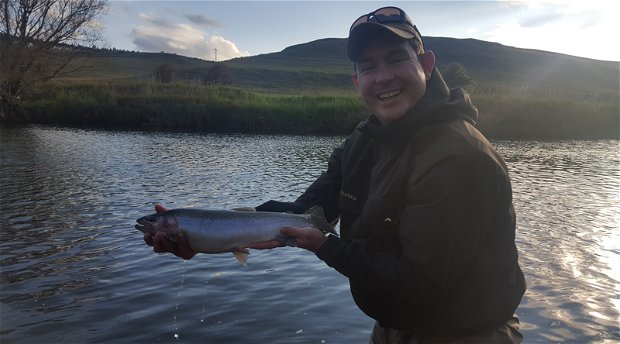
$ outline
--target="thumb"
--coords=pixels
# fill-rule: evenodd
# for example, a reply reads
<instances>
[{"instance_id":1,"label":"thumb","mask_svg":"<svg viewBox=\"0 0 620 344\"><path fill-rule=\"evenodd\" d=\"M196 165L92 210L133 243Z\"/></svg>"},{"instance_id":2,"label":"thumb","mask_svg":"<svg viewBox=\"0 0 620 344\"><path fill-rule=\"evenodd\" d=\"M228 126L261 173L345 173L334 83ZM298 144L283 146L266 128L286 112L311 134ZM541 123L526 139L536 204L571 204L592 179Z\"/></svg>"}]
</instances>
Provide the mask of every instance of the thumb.
<instances>
[{"instance_id":1,"label":"thumb","mask_svg":"<svg viewBox=\"0 0 620 344\"><path fill-rule=\"evenodd\" d=\"M280 233L287 236L292 237L296 237L300 235L300 231L298 228L292 227L283 227L280 229Z\"/></svg>"}]
</instances>

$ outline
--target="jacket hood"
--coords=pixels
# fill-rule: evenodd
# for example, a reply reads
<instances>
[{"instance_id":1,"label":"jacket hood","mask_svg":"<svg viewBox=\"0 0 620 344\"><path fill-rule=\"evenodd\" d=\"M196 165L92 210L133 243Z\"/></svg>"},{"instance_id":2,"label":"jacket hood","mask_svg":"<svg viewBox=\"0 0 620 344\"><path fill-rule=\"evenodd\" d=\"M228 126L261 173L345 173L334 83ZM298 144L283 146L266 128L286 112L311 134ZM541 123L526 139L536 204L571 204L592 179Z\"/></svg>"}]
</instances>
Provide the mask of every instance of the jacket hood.
<instances>
[{"instance_id":1,"label":"jacket hood","mask_svg":"<svg viewBox=\"0 0 620 344\"><path fill-rule=\"evenodd\" d=\"M458 88L450 89L445 82L439 70L435 67L427 84L427 90L420 100L400 119L387 125L383 125L376 116L372 115L368 120L363 122L358 125L358 129L365 131L373 135L381 136L386 135L396 135L401 132L409 132L417 127L426 123L456 119L461 119L469 122L474 125L478 118L478 110L473 104L468 93L464 89Z\"/></svg>"}]
</instances>

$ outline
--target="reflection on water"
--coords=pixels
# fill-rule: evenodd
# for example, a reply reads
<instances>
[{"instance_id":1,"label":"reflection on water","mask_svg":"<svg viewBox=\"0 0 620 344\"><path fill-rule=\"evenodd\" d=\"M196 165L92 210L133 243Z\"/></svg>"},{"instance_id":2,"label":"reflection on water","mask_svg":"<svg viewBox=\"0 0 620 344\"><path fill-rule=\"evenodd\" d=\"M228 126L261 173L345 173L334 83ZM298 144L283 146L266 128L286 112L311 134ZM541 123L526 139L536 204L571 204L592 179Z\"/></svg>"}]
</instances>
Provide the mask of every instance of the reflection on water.
<instances>
[{"instance_id":1,"label":"reflection on water","mask_svg":"<svg viewBox=\"0 0 620 344\"><path fill-rule=\"evenodd\" d=\"M518 245L521 252L521 264L528 278L528 291L517 313L527 322L526 329L534 333L539 341L554 342L615 341L620 339L619 326L620 271L618 263L620 256L620 181L618 149L618 141L576 142L501 142L499 146L510 167L518 216Z\"/></svg>"},{"instance_id":2,"label":"reflection on water","mask_svg":"<svg viewBox=\"0 0 620 344\"><path fill-rule=\"evenodd\" d=\"M322 263L310 253L292 248L252 252L247 268L240 267L230 255L199 255L187 263L167 255L155 255L142 243L141 234L131 228L136 218L152 211L153 203L160 202L170 207L208 206L225 208L255 205L269 199L292 200L320 174L331 151L343 139L339 137L208 135L90 131L33 127L0 131L0 266L2 274L0 289L0 341L14 343L47 342L186 342L353 343L366 342L373 322L354 306L346 279ZM620 199L618 141L591 141L537 142L503 141L495 143L510 167L518 216L518 248L529 288L518 311L527 342L619 342L620 256Z\"/></svg>"}]
</instances>

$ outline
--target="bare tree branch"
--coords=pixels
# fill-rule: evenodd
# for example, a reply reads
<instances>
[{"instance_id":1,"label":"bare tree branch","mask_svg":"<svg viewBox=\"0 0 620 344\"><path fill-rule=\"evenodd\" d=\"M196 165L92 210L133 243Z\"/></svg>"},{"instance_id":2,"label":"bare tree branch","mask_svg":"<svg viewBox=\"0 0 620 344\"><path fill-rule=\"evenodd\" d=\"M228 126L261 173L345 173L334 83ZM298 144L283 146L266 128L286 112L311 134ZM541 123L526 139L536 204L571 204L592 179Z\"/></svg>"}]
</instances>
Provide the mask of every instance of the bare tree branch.
<instances>
[{"instance_id":1,"label":"bare tree branch","mask_svg":"<svg viewBox=\"0 0 620 344\"><path fill-rule=\"evenodd\" d=\"M0 0L0 64L0 120L7 118L12 111L11 107L19 103L29 92L34 85L57 77L69 68L79 50L74 46L81 45L94 46L102 40L100 35L101 27L97 25L97 19L107 11L107 0Z\"/></svg>"}]
</instances>

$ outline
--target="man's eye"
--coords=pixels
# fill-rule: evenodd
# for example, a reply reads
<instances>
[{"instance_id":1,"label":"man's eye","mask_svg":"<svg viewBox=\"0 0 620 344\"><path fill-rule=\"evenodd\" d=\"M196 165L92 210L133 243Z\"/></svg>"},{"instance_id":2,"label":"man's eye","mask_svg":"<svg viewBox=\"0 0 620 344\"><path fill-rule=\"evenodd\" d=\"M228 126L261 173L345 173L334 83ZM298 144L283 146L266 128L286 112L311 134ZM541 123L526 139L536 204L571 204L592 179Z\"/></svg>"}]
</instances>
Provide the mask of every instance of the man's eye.
<instances>
[{"instance_id":1,"label":"man's eye","mask_svg":"<svg viewBox=\"0 0 620 344\"><path fill-rule=\"evenodd\" d=\"M372 71L370 70L374 69L374 65L370 64L366 64L364 65L360 65L359 69L360 69L361 72Z\"/></svg>"},{"instance_id":2,"label":"man's eye","mask_svg":"<svg viewBox=\"0 0 620 344\"><path fill-rule=\"evenodd\" d=\"M408 57L406 56L395 56L389 61L392 63L396 63L408 60Z\"/></svg>"}]
</instances>

